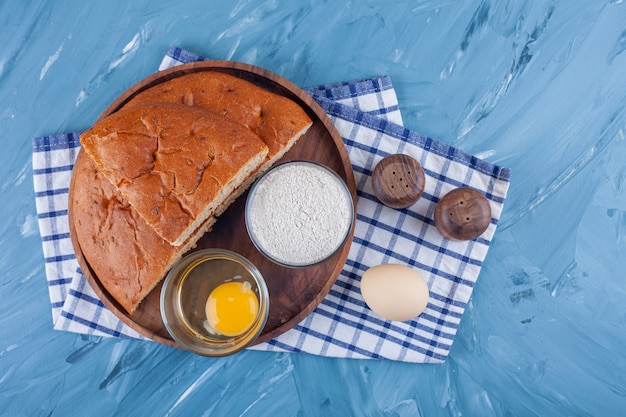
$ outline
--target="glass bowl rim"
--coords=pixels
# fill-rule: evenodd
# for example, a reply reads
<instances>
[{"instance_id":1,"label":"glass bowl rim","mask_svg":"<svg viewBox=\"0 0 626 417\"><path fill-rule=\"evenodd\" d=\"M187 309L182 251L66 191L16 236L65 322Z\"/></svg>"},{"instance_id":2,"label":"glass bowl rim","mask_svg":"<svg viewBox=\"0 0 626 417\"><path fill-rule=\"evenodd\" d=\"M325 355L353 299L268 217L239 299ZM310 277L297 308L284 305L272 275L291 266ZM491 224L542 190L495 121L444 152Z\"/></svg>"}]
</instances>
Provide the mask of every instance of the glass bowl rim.
<instances>
[{"instance_id":1,"label":"glass bowl rim","mask_svg":"<svg viewBox=\"0 0 626 417\"><path fill-rule=\"evenodd\" d=\"M160 296L160 307L161 317L166 329L175 342L182 348L202 356L213 357L227 356L238 352L251 345L261 333L266 323L269 312L269 293L267 285L262 275L255 265L245 257L235 252L226 249L216 248L207 248L194 251L182 257L169 271L163 283ZM179 321L186 320L179 314L180 308L179 301L180 291L184 284L184 280L192 269L205 262L217 259L223 259L237 263L243 266L250 274L258 291L259 299L259 310L255 320L248 330L240 335L223 340L212 341L205 337L193 337L190 331L185 331L174 324L174 320Z\"/></svg>"},{"instance_id":2,"label":"glass bowl rim","mask_svg":"<svg viewBox=\"0 0 626 417\"><path fill-rule=\"evenodd\" d=\"M351 235L354 225L354 221L355 215L354 211L355 205L349 188L345 181L339 174L329 167L320 162L311 160L301 159L296 159L275 164L256 179L250 189L246 198L245 207L245 224L248 235L255 248L265 257L276 264L288 268L307 268L321 264L336 255L344 246ZM282 168L287 165L312 165L317 167L330 174L334 177L347 198L349 206L349 226L342 238L341 242L335 250L327 256L319 260L307 264L289 263L276 258L269 253L259 244L257 239L251 228L249 216L251 201L254 197L259 186L270 173Z\"/></svg>"}]
</instances>

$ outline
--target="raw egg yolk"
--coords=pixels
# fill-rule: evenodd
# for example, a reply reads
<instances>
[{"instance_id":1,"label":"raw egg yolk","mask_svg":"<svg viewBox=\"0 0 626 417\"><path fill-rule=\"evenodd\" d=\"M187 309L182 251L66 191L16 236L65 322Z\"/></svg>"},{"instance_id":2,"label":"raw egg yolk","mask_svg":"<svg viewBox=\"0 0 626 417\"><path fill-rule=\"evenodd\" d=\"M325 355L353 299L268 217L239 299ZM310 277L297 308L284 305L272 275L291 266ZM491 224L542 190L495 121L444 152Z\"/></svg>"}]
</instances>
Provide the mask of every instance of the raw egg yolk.
<instances>
[{"instance_id":1,"label":"raw egg yolk","mask_svg":"<svg viewBox=\"0 0 626 417\"><path fill-rule=\"evenodd\" d=\"M249 282L236 282L234 281L221 284L212 291L207 300L205 310L208 323L211 327L224 336L236 336L245 332L253 323L257 314L259 307L257 296L252 290Z\"/></svg>"}]
</instances>

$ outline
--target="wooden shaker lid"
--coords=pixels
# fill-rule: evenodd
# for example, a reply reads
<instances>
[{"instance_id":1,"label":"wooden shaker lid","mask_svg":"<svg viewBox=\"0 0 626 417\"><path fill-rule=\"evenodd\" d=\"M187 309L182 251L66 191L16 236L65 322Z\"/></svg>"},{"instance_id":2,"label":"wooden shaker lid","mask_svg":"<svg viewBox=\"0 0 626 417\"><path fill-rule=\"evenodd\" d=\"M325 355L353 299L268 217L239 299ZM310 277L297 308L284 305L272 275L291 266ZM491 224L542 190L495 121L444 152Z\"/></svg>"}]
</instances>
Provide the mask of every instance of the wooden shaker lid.
<instances>
[{"instance_id":1,"label":"wooden shaker lid","mask_svg":"<svg viewBox=\"0 0 626 417\"><path fill-rule=\"evenodd\" d=\"M393 154L382 159L376 166L373 171L371 180L374 193L383 204L396 209L406 208L414 204L421 196L423 192L425 183L425 176L422 168L418 161L408 155L400 154Z\"/></svg>"},{"instance_id":2,"label":"wooden shaker lid","mask_svg":"<svg viewBox=\"0 0 626 417\"><path fill-rule=\"evenodd\" d=\"M434 215L435 226L442 235L448 239L461 240L472 240L483 234L491 222L491 208L488 201L484 195L478 191L470 188L463 187L452 190L441 199L437 205Z\"/></svg>"}]
</instances>

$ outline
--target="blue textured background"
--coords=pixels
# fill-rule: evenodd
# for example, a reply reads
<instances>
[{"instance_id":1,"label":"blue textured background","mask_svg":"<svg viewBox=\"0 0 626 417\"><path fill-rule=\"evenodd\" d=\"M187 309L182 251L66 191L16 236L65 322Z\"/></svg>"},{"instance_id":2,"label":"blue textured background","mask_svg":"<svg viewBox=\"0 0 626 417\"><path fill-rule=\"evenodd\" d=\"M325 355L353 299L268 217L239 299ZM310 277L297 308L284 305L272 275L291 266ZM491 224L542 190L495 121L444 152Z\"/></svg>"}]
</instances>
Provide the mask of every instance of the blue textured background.
<instances>
[{"instance_id":1,"label":"blue textured background","mask_svg":"<svg viewBox=\"0 0 626 417\"><path fill-rule=\"evenodd\" d=\"M0 130L4 148L0 158L0 243L0 414L9 416L130 415L404 416L623 415L626 405L626 45L626 4L622 1L343 1L180 1L172 3L118 0L103 2L67 1L0 1ZM87 128L111 100L132 84L155 71L171 43L213 58L243 61L272 70L303 86L388 74L396 87L406 126L514 170L503 218L446 364L420 365L380 361L338 360L303 355L248 352L216 361L150 343L86 337L53 331L32 189L31 137Z\"/></svg>"}]
</instances>

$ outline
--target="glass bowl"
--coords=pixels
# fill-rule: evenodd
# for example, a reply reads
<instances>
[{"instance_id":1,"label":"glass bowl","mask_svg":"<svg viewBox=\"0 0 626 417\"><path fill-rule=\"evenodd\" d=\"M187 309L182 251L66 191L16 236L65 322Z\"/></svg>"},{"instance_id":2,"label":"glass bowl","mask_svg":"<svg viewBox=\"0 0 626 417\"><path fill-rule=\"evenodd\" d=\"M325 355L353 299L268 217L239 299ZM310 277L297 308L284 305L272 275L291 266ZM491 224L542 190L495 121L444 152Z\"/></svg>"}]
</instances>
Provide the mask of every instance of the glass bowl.
<instances>
[{"instance_id":1,"label":"glass bowl","mask_svg":"<svg viewBox=\"0 0 626 417\"><path fill-rule=\"evenodd\" d=\"M240 351L253 343L265 326L269 309L269 293L262 275L254 265L241 255L224 249L202 249L185 256L168 274L164 281L160 299L161 316L165 326L172 337L182 348L202 356L219 357L233 354ZM248 328L237 334L216 330L214 314L212 319L208 306L209 297L215 300L214 290L224 283L233 283L240 288L245 287L249 298L249 291L253 292L258 302L256 314L249 315L254 318Z\"/></svg>"},{"instance_id":2,"label":"glass bowl","mask_svg":"<svg viewBox=\"0 0 626 417\"><path fill-rule=\"evenodd\" d=\"M250 239L259 252L275 263L285 267L302 268L319 264L334 256L345 244L351 233L354 217L354 207L350 191L343 179L332 170L316 161L297 160L277 164L258 178L251 188L246 201L245 214L245 223Z\"/></svg>"}]
</instances>

